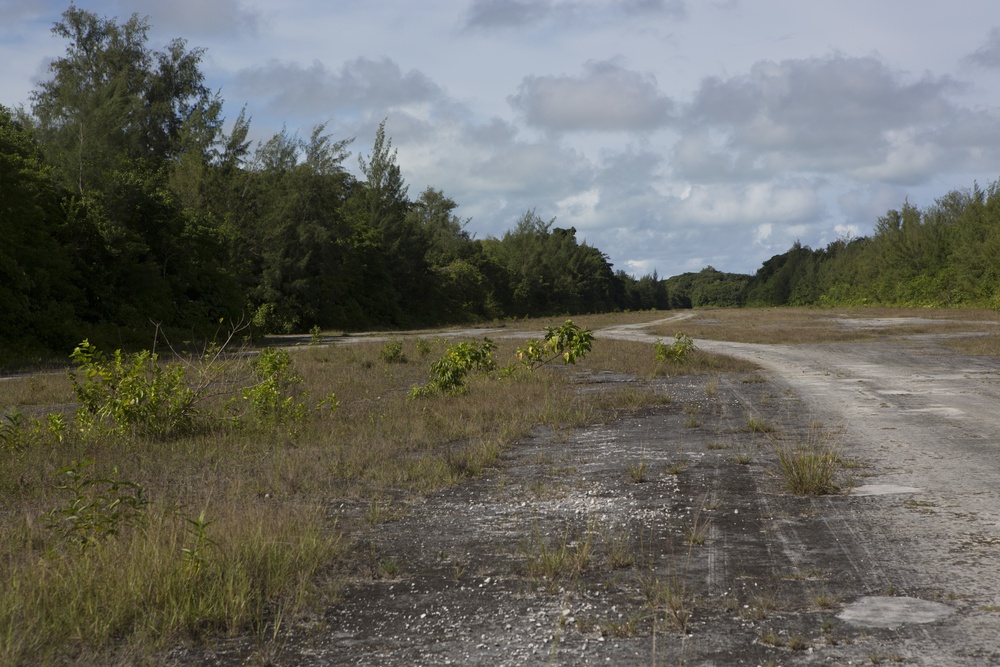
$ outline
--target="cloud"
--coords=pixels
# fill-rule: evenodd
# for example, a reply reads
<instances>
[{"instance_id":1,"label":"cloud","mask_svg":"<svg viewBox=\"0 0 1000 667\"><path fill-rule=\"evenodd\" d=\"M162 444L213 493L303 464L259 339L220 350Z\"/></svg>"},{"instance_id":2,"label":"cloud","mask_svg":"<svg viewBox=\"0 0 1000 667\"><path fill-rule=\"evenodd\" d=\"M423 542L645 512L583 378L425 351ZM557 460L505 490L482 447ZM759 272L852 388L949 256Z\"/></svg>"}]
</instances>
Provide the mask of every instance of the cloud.
<instances>
[{"instance_id":1,"label":"cloud","mask_svg":"<svg viewBox=\"0 0 1000 667\"><path fill-rule=\"evenodd\" d=\"M877 218L883 215L890 209L899 207L905 199L906 193L902 188L881 184L872 184L843 191L836 199L845 221L849 224L845 229L857 237L858 225L870 226Z\"/></svg>"},{"instance_id":2,"label":"cloud","mask_svg":"<svg viewBox=\"0 0 1000 667\"><path fill-rule=\"evenodd\" d=\"M714 77L705 79L682 116L688 131L712 132L723 138L714 153L705 146L679 145L680 167L701 174L707 161L749 167L763 175L799 170L817 172L857 170L866 176L912 181L926 177L935 165L925 158L936 132L947 123L956 110L947 97L962 87L950 78L925 76L910 82L874 57L854 58L839 56L756 63L748 74L725 79ZM916 157L919 161L904 168L901 161Z\"/></svg>"},{"instance_id":3,"label":"cloud","mask_svg":"<svg viewBox=\"0 0 1000 667\"><path fill-rule=\"evenodd\" d=\"M694 225L728 226L733 225L745 227L779 223L786 224L813 220L822 215L824 208L813 186L805 184L788 184L758 183L746 185L693 185L672 209L678 219Z\"/></svg>"},{"instance_id":4,"label":"cloud","mask_svg":"<svg viewBox=\"0 0 1000 667\"><path fill-rule=\"evenodd\" d=\"M234 86L239 94L264 100L272 110L298 117L317 114L329 116L339 113L358 114L367 113L384 114L392 108L404 105L442 101L446 98L440 87L417 69L405 72L394 62L387 58L376 60L357 58L343 64L339 70L332 70L316 60L309 68L296 63L272 61L268 65L243 70L236 75Z\"/></svg>"},{"instance_id":5,"label":"cloud","mask_svg":"<svg viewBox=\"0 0 1000 667\"><path fill-rule=\"evenodd\" d=\"M552 10L550 3L532 0L474 0L466 13L465 22L466 28L475 29L514 28L530 25L548 17Z\"/></svg>"},{"instance_id":6,"label":"cloud","mask_svg":"<svg viewBox=\"0 0 1000 667\"><path fill-rule=\"evenodd\" d=\"M964 58L964 62L986 68L1000 68L1000 28L993 28L989 34L986 43L981 46L975 51Z\"/></svg>"},{"instance_id":7,"label":"cloud","mask_svg":"<svg viewBox=\"0 0 1000 667\"><path fill-rule=\"evenodd\" d=\"M166 2L159 0L116 0L120 16L129 16L133 13L150 17L151 25L159 32L170 32L186 38L192 36L256 34L261 20L259 12L255 9L247 7L242 0L173 0Z\"/></svg>"},{"instance_id":8,"label":"cloud","mask_svg":"<svg viewBox=\"0 0 1000 667\"><path fill-rule=\"evenodd\" d=\"M655 77L624 69L613 62L590 62L585 67L585 74L580 77L558 76L529 76L524 79L516 95L509 97L508 101L513 108L523 113L528 124L550 131L642 131L655 129L669 122L674 105L670 98L659 94Z\"/></svg>"},{"instance_id":9,"label":"cloud","mask_svg":"<svg viewBox=\"0 0 1000 667\"><path fill-rule=\"evenodd\" d=\"M464 28L471 30L502 30L531 27L549 22L565 25L570 22L593 26L603 26L609 15L645 18L659 16L682 20L688 17L687 3L683 0L621 0L612 3L605 0L581 1L563 0L474 0L464 15Z\"/></svg>"},{"instance_id":10,"label":"cloud","mask_svg":"<svg viewBox=\"0 0 1000 667\"><path fill-rule=\"evenodd\" d=\"M686 3L681 0L624 0L620 5L622 12L628 15L660 15L669 16L678 19L683 19L687 18L688 14Z\"/></svg>"}]
</instances>

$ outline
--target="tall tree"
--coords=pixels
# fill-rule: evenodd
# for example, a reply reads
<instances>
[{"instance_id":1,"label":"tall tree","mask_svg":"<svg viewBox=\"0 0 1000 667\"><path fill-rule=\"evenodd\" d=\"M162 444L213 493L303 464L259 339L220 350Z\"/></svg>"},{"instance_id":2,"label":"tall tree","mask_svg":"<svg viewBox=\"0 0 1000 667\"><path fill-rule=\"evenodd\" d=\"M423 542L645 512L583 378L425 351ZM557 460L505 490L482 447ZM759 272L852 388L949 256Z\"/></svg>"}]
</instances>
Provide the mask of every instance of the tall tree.
<instances>
[{"instance_id":1,"label":"tall tree","mask_svg":"<svg viewBox=\"0 0 1000 667\"><path fill-rule=\"evenodd\" d=\"M38 121L38 131L51 163L57 167L65 183L80 192L103 185L107 174L122 159L166 160L177 156L182 129L197 114L212 129L222 126L217 113L221 103L206 87L199 67L203 50L187 50L184 40L173 40L164 53L152 50L147 46L148 22L135 14L122 25L71 4L51 30L69 42L64 56L53 61L49 68L53 78L41 83L32 96L32 109Z\"/></svg>"}]
</instances>

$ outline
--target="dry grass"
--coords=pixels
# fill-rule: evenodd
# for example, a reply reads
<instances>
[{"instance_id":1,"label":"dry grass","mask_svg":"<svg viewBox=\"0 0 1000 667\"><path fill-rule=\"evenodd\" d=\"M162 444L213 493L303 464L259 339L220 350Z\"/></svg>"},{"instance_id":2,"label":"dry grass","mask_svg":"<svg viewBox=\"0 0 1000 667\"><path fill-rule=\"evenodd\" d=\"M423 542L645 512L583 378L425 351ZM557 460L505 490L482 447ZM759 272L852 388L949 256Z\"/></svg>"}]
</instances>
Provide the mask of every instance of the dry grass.
<instances>
[{"instance_id":1,"label":"dry grass","mask_svg":"<svg viewBox=\"0 0 1000 667\"><path fill-rule=\"evenodd\" d=\"M0 379L0 410L6 413L16 410L29 411L34 408L72 403L74 399L72 393L70 382L65 372L42 372L37 374L7 377Z\"/></svg>"},{"instance_id":2,"label":"dry grass","mask_svg":"<svg viewBox=\"0 0 1000 667\"><path fill-rule=\"evenodd\" d=\"M988 335L958 338L948 341L945 344L963 354L975 356L987 356L1000 357L1000 335Z\"/></svg>"},{"instance_id":3,"label":"dry grass","mask_svg":"<svg viewBox=\"0 0 1000 667\"><path fill-rule=\"evenodd\" d=\"M83 438L70 425L60 443L18 448L0 447L0 590L0 664L115 661L123 656L151 656L173 642L235 632L264 633L323 602L314 585L319 578L336 581L357 570L346 556L353 539L391 509L405 508L410 498L461 482L498 464L502 450L540 424L561 430L671 399L639 384L622 383L601 392L579 390L599 371L648 376L653 365L652 345L598 340L591 355L577 367L471 376L464 394L407 400L411 386L427 381L429 364L452 342L429 336L399 338L406 363L384 361L384 342L297 347L292 354L308 411L303 420L277 429L251 424L235 430L219 418L189 437L155 440L124 437ZM94 540L84 554L49 529L44 515L73 501L61 469L74 461L93 461L86 474L94 479L111 478L140 486L148 500L137 527L122 526L117 535ZM0 382L0 403L41 417L47 408L65 409L72 400L69 383L59 374ZM499 339L496 356L500 365L513 362L518 341ZM731 363L704 355L686 371L701 372ZM325 508L345 502L359 510L332 522ZM335 411L312 409L333 392L340 405ZM200 538L196 528L199 515L205 517ZM327 595L338 587L325 585Z\"/></svg>"},{"instance_id":4,"label":"dry grass","mask_svg":"<svg viewBox=\"0 0 1000 667\"><path fill-rule=\"evenodd\" d=\"M923 333L950 333L973 330L994 331L1000 318L995 311L976 309L903 309L881 308L749 308L745 309L701 309L694 311L695 317L681 322L649 328L650 333L661 336L672 336L679 330L695 338L766 344L785 344L871 341L890 336L912 335Z\"/></svg>"}]
</instances>

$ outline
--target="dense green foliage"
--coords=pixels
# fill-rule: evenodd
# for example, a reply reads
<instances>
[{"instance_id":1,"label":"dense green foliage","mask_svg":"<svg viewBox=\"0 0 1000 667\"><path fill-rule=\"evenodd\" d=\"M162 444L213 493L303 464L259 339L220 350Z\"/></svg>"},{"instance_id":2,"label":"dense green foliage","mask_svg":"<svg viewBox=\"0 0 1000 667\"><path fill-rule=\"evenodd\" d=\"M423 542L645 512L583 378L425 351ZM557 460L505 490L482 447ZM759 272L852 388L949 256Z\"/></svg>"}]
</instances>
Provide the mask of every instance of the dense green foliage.
<instances>
[{"instance_id":1,"label":"dense green foliage","mask_svg":"<svg viewBox=\"0 0 1000 667\"><path fill-rule=\"evenodd\" d=\"M905 201L900 210L891 210L878 219L874 233L869 237L837 240L823 249L815 250L796 244L787 252L767 260L748 284L745 296L745 305L879 305L929 307L954 306L1000 308L1000 181L983 190L977 184L969 191L952 191L922 211Z\"/></svg>"},{"instance_id":2,"label":"dense green foliage","mask_svg":"<svg viewBox=\"0 0 1000 667\"><path fill-rule=\"evenodd\" d=\"M66 53L52 62L49 77L32 94L30 110L0 108L0 227L6 242L0 253L0 333L8 354L65 349L85 336L102 346L147 342L154 327L205 339L221 319L251 323L255 333L412 326L516 317L674 306L656 275L637 280L612 268L603 252L577 240L575 229L555 228L530 211L504 237L475 240L455 213L457 203L432 186L411 200L383 121L370 152L358 156L361 180L344 169L351 140L334 140L321 124L305 139L285 130L254 146L248 139L251 124L246 109L230 124L221 116L223 101L207 89L200 67L203 52L175 39L162 52L148 47L149 24L135 15L122 24L70 5L52 31L67 42Z\"/></svg>"}]
</instances>

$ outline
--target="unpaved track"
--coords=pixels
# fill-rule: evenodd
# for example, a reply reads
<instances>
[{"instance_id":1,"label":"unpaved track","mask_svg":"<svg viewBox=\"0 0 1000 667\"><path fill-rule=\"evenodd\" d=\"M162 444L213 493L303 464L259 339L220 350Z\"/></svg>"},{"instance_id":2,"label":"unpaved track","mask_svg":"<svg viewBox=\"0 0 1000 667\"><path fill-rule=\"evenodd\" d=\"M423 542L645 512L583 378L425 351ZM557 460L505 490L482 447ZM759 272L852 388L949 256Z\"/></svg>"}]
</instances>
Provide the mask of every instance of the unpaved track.
<instances>
[{"instance_id":1,"label":"unpaved track","mask_svg":"<svg viewBox=\"0 0 1000 667\"><path fill-rule=\"evenodd\" d=\"M829 426L841 427L845 455L868 463L874 473L855 494L871 493L874 526L882 532L863 554L856 554L858 570L873 589L888 587L891 592L935 592L958 613L921 629L908 643L925 664L994 664L1000 644L1000 524L1000 371L995 361L961 356L940 344L941 337L923 336L879 343L814 345L755 345L699 340L701 348L750 359L761 365L803 400L803 408ZM834 533L852 531L852 524L836 508L839 498L826 501L830 526Z\"/></svg>"}]
</instances>

